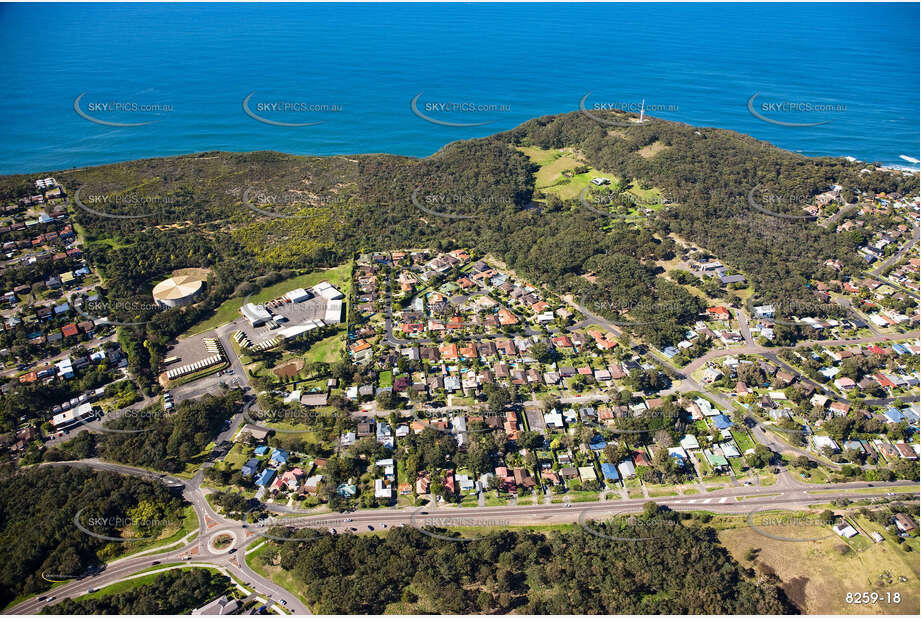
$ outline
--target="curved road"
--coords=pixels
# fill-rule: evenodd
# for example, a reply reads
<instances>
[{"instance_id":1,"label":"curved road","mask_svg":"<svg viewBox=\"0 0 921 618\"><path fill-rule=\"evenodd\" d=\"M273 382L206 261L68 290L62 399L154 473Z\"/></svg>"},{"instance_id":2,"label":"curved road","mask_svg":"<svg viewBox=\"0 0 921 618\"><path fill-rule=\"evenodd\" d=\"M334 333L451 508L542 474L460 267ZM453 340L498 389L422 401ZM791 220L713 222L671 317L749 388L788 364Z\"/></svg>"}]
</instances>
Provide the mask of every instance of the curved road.
<instances>
[{"instance_id":1,"label":"curved road","mask_svg":"<svg viewBox=\"0 0 921 618\"><path fill-rule=\"evenodd\" d=\"M310 610L292 593L250 569L243 558L245 547L260 536L261 528L251 529L240 522L220 516L210 507L201 488L202 470L190 481L168 475L124 465L105 462L94 459L66 462L55 462L41 465L81 466L160 481L171 487L183 487L183 496L192 504L198 519L198 537L173 549L139 553L114 561L98 574L84 577L56 587L50 592L57 600L82 596L91 588L101 588L122 580L130 575L153 566L153 562L164 564L186 561L196 564L214 566L224 569L258 596L266 599L270 607L285 601L287 609L297 614L311 614ZM6 610L5 614L38 613L48 604L34 597ZM234 541L230 548L214 551L210 542L219 532L227 532L234 536ZM211 599L202 599L203 604ZM231 548L238 550L230 554Z\"/></svg>"}]
</instances>

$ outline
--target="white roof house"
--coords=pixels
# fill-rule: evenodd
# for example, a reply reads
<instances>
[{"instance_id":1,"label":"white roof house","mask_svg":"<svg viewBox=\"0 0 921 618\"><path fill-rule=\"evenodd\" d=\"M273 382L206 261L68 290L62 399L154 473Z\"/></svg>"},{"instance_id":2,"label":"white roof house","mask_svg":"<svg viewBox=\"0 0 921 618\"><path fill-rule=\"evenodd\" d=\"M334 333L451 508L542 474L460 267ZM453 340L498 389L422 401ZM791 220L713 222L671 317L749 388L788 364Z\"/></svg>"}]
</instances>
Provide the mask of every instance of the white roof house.
<instances>
[{"instance_id":1,"label":"white roof house","mask_svg":"<svg viewBox=\"0 0 921 618\"><path fill-rule=\"evenodd\" d=\"M697 449L701 448L695 435L687 434L680 442L681 447L686 450Z\"/></svg>"},{"instance_id":2,"label":"white roof house","mask_svg":"<svg viewBox=\"0 0 921 618\"><path fill-rule=\"evenodd\" d=\"M298 336L304 333L316 329L323 324L317 324L318 320L309 320L309 321L282 329L277 331L277 335L287 340Z\"/></svg>"},{"instance_id":3,"label":"white roof house","mask_svg":"<svg viewBox=\"0 0 921 618\"><path fill-rule=\"evenodd\" d=\"M68 357L56 363L57 372L59 376L68 379L73 378L74 376L73 368L71 359Z\"/></svg>"},{"instance_id":4,"label":"white roof house","mask_svg":"<svg viewBox=\"0 0 921 618\"><path fill-rule=\"evenodd\" d=\"M393 490L392 486L383 479L375 479L375 497L378 498L391 499L393 496Z\"/></svg>"},{"instance_id":5,"label":"white roof house","mask_svg":"<svg viewBox=\"0 0 921 618\"><path fill-rule=\"evenodd\" d=\"M230 599L225 595L222 596L199 608L192 610L191 615L226 615L231 614L239 608L240 604L236 599Z\"/></svg>"},{"instance_id":6,"label":"white roof house","mask_svg":"<svg viewBox=\"0 0 921 618\"><path fill-rule=\"evenodd\" d=\"M620 463L617 467L620 474L623 478L628 478L632 477L636 475L636 470L633 462L629 459Z\"/></svg>"},{"instance_id":7,"label":"white roof house","mask_svg":"<svg viewBox=\"0 0 921 618\"><path fill-rule=\"evenodd\" d=\"M838 524L832 527L835 533L844 538L851 538L858 535L858 531L844 520Z\"/></svg>"},{"instance_id":8,"label":"white roof house","mask_svg":"<svg viewBox=\"0 0 921 618\"><path fill-rule=\"evenodd\" d=\"M558 429L562 429L564 425L562 416L555 408L552 411L544 413L544 419L546 427L552 427Z\"/></svg>"}]
</instances>

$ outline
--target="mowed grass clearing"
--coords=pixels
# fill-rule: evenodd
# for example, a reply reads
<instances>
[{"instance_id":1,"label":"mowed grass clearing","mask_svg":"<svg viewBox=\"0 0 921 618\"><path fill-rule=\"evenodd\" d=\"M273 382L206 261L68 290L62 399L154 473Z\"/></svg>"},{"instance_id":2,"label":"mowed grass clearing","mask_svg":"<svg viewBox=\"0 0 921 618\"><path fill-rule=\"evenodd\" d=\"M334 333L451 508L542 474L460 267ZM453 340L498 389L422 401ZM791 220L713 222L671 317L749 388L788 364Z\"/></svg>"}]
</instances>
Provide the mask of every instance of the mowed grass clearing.
<instances>
[{"instance_id":1,"label":"mowed grass clearing","mask_svg":"<svg viewBox=\"0 0 921 618\"><path fill-rule=\"evenodd\" d=\"M613 183L617 183L619 179L615 176L590 167L587 172L569 177L562 175L566 171L588 164L570 149L551 150L534 147L523 147L518 149L540 167L536 175L536 188L556 195L564 200L576 199L584 188L588 187L591 179L598 176L608 177Z\"/></svg>"},{"instance_id":2,"label":"mowed grass clearing","mask_svg":"<svg viewBox=\"0 0 921 618\"><path fill-rule=\"evenodd\" d=\"M330 269L318 270L279 282L264 288L248 297L250 302L261 303L278 297L293 289L300 288L309 288L325 280L348 296L350 280L351 264L347 263ZM234 320L240 316L239 310L243 305L246 299L242 297L232 297L221 304L209 318L193 326L180 336L180 339L211 330Z\"/></svg>"}]
</instances>

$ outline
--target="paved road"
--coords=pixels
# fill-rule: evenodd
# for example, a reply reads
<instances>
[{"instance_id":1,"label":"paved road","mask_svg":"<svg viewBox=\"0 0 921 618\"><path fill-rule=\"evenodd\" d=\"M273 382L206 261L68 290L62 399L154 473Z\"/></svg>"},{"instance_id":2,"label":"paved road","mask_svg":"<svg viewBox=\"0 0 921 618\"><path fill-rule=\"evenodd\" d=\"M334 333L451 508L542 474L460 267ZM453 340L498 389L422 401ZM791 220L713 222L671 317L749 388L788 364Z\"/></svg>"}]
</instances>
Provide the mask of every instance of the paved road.
<instances>
[{"instance_id":1,"label":"paved road","mask_svg":"<svg viewBox=\"0 0 921 618\"><path fill-rule=\"evenodd\" d=\"M259 595L271 600L271 604L285 600L289 610L299 614L310 614L309 609L290 592L249 569L242 558L244 547L258 537L262 530L245 528L241 523L218 515L209 505L201 488L202 470L191 481L165 474L93 459L79 461L50 463L41 465L73 466L86 467L161 481L169 487L182 487L183 496L191 503L198 519L198 538L173 548L163 548L159 553L147 552L126 557L111 563L99 574L82 578L55 588L52 593L57 600L82 596L90 588L101 588L117 582L138 571L149 568L155 562L165 564L187 560L191 563L219 567L225 569ZM6 614L39 613L46 603L33 598L6 610ZM214 550L210 542L222 531L234 535L234 543L224 550ZM238 549L230 554L229 549Z\"/></svg>"},{"instance_id":2,"label":"paved road","mask_svg":"<svg viewBox=\"0 0 921 618\"><path fill-rule=\"evenodd\" d=\"M916 225L913 229L912 237L897 251L869 273L871 277L879 281L902 290L916 299L920 298L918 292L902 286L883 277L882 272L891 265L906 254L914 246L916 246L921 238L921 228Z\"/></svg>"},{"instance_id":3,"label":"paved road","mask_svg":"<svg viewBox=\"0 0 921 618\"><path fill-rule=\"evenodd\" d=\"M719 349L711 350L682 368L683 372L689 374L701 368L707 363L720 357L740 354L761 355L768 353L776 353L784 349L792 349L806 347L810 347L814 345L824 346L833 346L867 344L879 343L888 341L917 338L920 332L916 330L909 332L849 339L811 340L800 342L793 346L781 346L767 347L754 344L726 349Z\"/></svg>"},{"instance_id":4,"label":"paved road","mask_svg":"<svg viewBox=\"0 0 921 618\"><path fill-rule=\"evenodd\" d=\"M289 610L305 615L310 611L292 594L248 568L243 557L246 547L262 535L271 521L261 525L248 525L220 516L210 507L201 488L202 470L190 480L122 465L91 459L71 462L59 462L41 465L86 466L160 481L172 487L182 487L183 495L192 505L198 518L199 532L197 539L157 553L136 554L113 562L102 572L55 588L53 594L58 599L79 597L90 588L100 588L122 580L136 572L150 567L154 561L165 564L180 561L223 568L256 593L275 601L285 600ZM432 507L430 511L418 509L373 509L344 514L309 514L285 518L279 522L295 528L333 529L337 532L365 532L402 525L419 526L492 526L505 524L574 522L584 518L602 517L613 512L637 512L643 508L646 498L626 499L610 502L592 502L569 505L565 503L496 507ZM855 494L853 490L871 487L887 487L918 486L910 481L813 485L801 484L784 471L774 486L740 485L699 495L656 498L656 502L676 510L702 510L731 513L751 512L757 509L795 509L811 503L824 502L839 498L861 498L867 494ZM7 614L38 613L46 604L33 598L8 609ZM210 542L221 532L235 537L232 546L223 550L214 550ZM829 493L815 494L816 490L833 490ZM231 548L239 550L229 554Z\"/></svg>"},{"instance_id":5,"label":"paved road","mask_svg":"<svg viewBox=\"0 0 921 618\"><path fill-rule=\"evenodd\" d=\"M884 270L896 262L915 246L916 246L921 238L921 227L917 226L913 227L911 238L903 244L903 246L891 256L882 262L874 269L869 273L875 277L880 277Z\"/></svg>"}]
</instances>

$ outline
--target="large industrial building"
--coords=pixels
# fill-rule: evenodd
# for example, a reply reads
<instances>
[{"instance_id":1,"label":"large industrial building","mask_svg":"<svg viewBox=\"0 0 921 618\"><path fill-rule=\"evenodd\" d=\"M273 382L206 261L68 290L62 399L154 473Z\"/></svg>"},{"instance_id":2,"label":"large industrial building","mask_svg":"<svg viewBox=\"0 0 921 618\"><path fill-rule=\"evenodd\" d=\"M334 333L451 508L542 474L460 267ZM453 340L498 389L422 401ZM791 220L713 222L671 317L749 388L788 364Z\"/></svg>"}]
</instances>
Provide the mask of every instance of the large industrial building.
<instances>
[{"instance_id":1,"label":"large industrial building","mask_svg":"<svg viewBox=\"0 0 921 618\"><path fill-rule=\"evenodd\" d=\"M329 301L332 300L339 300L344 298L344 294L337 289L328 282L327 281L323 281L312 288L313 292L318 296L322 297Z\"/></svg>"},{"instance_id":2,"label":"large industrial building","mask_svg":"<svg viewBox=\"0 0 921 618\"><path fill-rule=\"evenodd\" d=\"M338 299L334 300L328 300L325 311L324 321L329 324L339 323L342 319L343 301Z\"/></svg>"},{"instance_id":3,"label":"large industrial building","mask_svg":"<svg viewBox=\"0 0 921 618\"><path fill-rule=\"evenodd\" d=\"M152 292L155 303L160 307L167 308L184 306L192 303L202 290L204 286L204 280L199 276L192 274L178 274L159 283L154 287Z\"/></svg>"},{"instance_id":4,"label":"large industrial building","mask_svg":"<svg viewBox=\"0 0 921 618\"><path fill-rule=\"evenodd\" d=\"M242 314L250 323L254 327L260 326L268 321L273 317L263 305L257 305L253 303L247 303L240 308Z\"/></svg>"}]
</instances>

